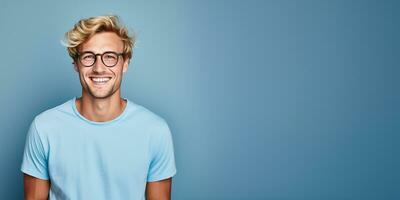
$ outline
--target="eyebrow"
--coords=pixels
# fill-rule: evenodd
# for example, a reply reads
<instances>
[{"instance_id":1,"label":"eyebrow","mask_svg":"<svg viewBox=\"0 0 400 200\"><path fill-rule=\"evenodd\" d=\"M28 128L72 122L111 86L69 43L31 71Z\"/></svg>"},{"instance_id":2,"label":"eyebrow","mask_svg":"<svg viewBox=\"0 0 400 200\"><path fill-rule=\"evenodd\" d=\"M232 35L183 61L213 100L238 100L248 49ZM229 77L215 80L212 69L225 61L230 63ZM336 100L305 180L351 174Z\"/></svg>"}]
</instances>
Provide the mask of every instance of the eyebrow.
<instances>
[{"instance_id":1,"label":"eyebrow","mask_svg":"<svg viewBox=\"0 0 400 200\"><path fill-rule=\"evenodd\" d=\"M116 51L105 51L101 53L96 53L92 51L82 51L84 52L79 52L79 54L91 53L96 54L102 54L108 52L113 52L118 54L120 52Z\"/></svg>"}]
</instances>

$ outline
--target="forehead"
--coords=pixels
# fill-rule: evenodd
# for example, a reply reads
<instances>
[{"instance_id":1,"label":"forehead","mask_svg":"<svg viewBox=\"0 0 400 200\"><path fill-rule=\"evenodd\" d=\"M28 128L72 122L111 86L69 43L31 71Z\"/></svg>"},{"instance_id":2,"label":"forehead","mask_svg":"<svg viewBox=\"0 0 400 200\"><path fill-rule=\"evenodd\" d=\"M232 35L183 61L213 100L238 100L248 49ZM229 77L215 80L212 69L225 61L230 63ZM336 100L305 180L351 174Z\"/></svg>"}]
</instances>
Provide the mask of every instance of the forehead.
<instances>
[{"instance_id":1,"label":"forehead","mask_svg":"<svg viewBox=\"0 0 400 200\"><path fill-rule=\"evenodd\" d=\"M107 51L111 51L122 52L123 50L123 43L119 36L115 33L111 32L102 32L96 34L89 38L90 39L81 44L80 50L81 52L86 51L91 51L95 53L101 53Z\"/></svg>"}]
</instances>

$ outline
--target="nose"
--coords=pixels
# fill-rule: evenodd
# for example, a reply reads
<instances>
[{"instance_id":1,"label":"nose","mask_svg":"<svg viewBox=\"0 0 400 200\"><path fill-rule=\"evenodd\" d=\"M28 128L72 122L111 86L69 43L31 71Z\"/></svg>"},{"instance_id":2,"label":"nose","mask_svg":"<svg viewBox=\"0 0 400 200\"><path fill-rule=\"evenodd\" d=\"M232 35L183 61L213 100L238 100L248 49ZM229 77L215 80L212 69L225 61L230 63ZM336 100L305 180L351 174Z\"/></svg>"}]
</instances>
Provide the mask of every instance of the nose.
<instances>
[{"instance_id":1,"label":"nose","mask_svg":"<svg viewBox=\"0 0 400 200\"><path fill-rule=\"evenodd\" d=\"M96 59L94 64L92 68L93 71L96 72L100 73L106 71L106 67L107 68L104 64L101 59L101 55L96 55Z\"/></svg>"}]
</instances>

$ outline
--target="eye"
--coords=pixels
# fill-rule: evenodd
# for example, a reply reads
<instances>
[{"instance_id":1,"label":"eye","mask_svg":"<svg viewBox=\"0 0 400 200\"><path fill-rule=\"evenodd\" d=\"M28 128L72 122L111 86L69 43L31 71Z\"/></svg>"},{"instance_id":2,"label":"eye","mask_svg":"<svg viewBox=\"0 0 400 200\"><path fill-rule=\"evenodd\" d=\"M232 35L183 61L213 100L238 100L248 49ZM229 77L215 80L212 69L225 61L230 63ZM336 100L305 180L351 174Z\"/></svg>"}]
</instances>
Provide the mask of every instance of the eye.
<instances>
[{"instance_id":1,"label":"eye","mask_svg":"<svg viewBox=\"0 0 400 200\"><path fill-rule=\"evenodd\" d=\"M86 60L94 60L95 58L96 57L92 54L83 54L81 57L81 59Z\"/></svg>"},{"instance_id":2,"label":"eye","mask_svg":"<svg viewBox=\"0 0 400 200\"><path fill-rule=\"evenodd\" d=\"M104 59L111 60L116 59L116 56L112 54L105 54L104 57Z\"/></svg>"}]
</instances>

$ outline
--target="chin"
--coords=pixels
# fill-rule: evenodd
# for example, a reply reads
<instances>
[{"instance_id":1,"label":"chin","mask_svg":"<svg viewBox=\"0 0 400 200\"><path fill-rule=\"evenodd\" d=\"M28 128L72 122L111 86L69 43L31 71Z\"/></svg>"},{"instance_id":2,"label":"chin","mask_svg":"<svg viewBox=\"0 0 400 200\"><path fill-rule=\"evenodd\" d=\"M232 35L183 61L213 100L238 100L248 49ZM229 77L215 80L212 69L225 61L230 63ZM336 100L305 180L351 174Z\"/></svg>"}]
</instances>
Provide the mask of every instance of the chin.
<instances>
[{"instance_id":1,"label":"chin","mask_svg":"<svg viewBox=\"0 0 400 200\"><path fill-rule=\"evenodd\" d=\"M90 96L94 97L92 98L101 99L105 99L110 97L114 94L112 92L104 93L93 92L89 92Z\"/></svg>"},{"instance_id":2,"label":"chin","mask_svg":"<svg viewBox=\"0 0 400 200\"><path fill-rule=\"evenodd\" d=\"M114 95L117 91L117 90L114 91L111 89L107 91L97 91L89 89L88 94L89 92L90 96L96 99L105 99L110 97Z\"/></svg>"}]
</instances>

